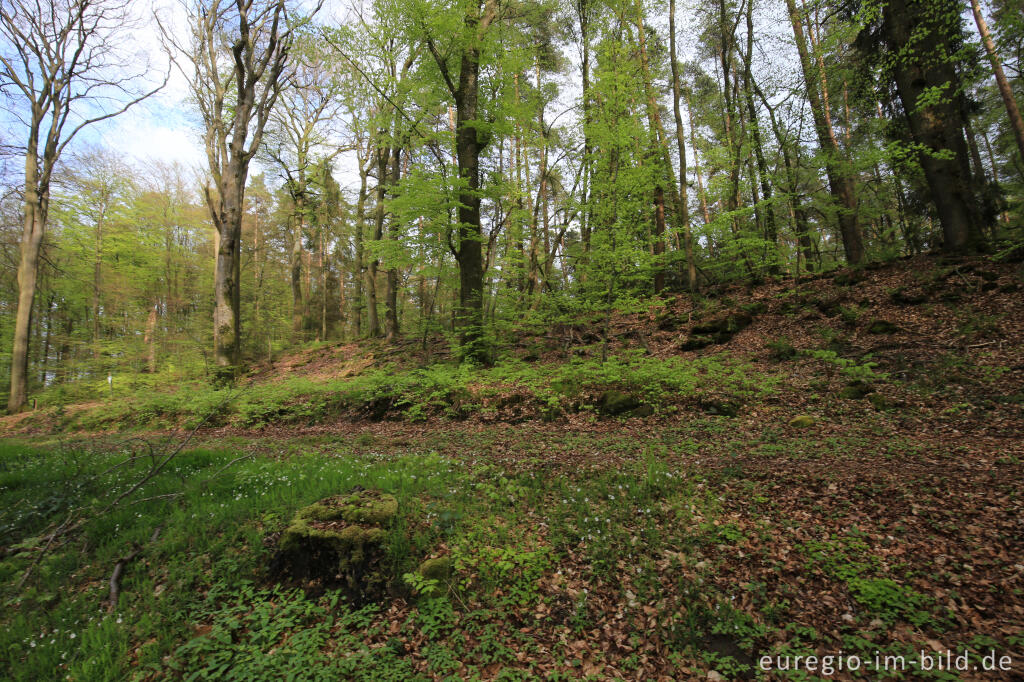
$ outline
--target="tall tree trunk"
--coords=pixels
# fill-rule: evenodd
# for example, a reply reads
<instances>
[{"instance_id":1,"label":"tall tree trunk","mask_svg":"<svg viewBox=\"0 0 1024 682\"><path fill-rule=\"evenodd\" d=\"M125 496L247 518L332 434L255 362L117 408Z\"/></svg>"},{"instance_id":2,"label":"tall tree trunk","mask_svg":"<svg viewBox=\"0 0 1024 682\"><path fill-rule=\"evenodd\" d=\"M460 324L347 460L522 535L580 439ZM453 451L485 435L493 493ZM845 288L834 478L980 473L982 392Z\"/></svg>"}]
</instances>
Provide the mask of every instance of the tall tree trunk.
<instances>
[{"instance_id":1,"label":"tall tree trunk","mask_svg":"<svg viewBox=\"0 0 1024 682\"><path fill-rule=\"evenodd\" d=\"M959 29L960 23L954 0L947 0L944 8L932 6L924 7L922 0L890 0L883 9L883 30L886 42L893 51L899 50L910 41L912 35L927 34L928 47L896 59L893 68L897 90L914 140L927 150L917 155L942 227L944 247L953 252L971 251L981 247L982 241L978 204L972 188L969 155L963 132L962 107L955 93L959 79L953 64L935 55L949 55L951 34ZM946 88L951 90L939 100L920 107L921 97L928 91Z\"/></svg>"},{"instance_id":2,"label":"tall tree trunk","mask_svg":"<svg viewBox=\"0 0 1024 682\"><path fill-rule=\"evenodd\" d=\"M214 313L214 359L217 367L228 368L240 364L240 313L239 278L242 206L242 189L245 183L246 169L235 163L229 163L229 175L231 179L224 185L219 218L215 224L219 237L217 246L214 283L215 304Z\"/></svg>"},{"instance_id":3,"label":"tall tree trunk","mask_svg":"<svg viewBox=\"0 0 1024 682\"><path fill-rule=\"evenodd\" d=\"M654 197L655 221L655 241L653 247L653 252L656 270L653 285L655 294L661 293L665 285L665 273L661 257L665 251L665 244L663 236L665 232L665 205L664 192L661 185L656 185Z\"/></svg>"},{"instance_id":4,"label":"tall tree trunk","mask_svg":"<svg viewBox=\"0 0 1024 682\"><path fill-rule=\"evenodd\" d=\"M44 324L45 328L45 334L43 347L39 360L40 383L44 388L47 384L47 375L49 355L52 339L52 327L53 323L52 314L55 297L51 294L46 305L46 312Z\"/></svg>"},{"instance_id":5,"label":"tall tree trunk","mask_svg":"<svg viewBox=\"0 0 1024 682\"><path fill-rule=\"evenodd\" d=\"M292 294L292 330L298 338L301 333L303 326L303 313L306 306L302 283L303 236L305 221L305 205L304 192L300 191L295 198L295 213L293 217L292 246L290 257L291 288Z\"/></svg>"},{"instance_id":6,"label":"tall tree trunk","mask_svg":"<svg viewBox=\"0 0 1024 682\"><path fill-rule=\"evenodd\" d=\"M398 304L397 300L398 280L398 270L394 263L389 263L386 273L385 312L386 339L395 340L399 335ZM395 146L391 150L389 186L393 188L397 186L400 179L401 146ZM397 240L397 235L393 232L398 228L392 218L389 233L390 239Z\"/></svg>"},{"instance_id":7,"label":"tall tree trunk","mask_svg":"<svg viewBox=\"0 0 1024 682\"><path fill-rule=\"evenodd\" d=\"M653 83L646 43L642 2L637 0L635 4L635 23L637 31L637 39L641 61L641 72L646 99L648 123L657 145L657 155L661 163L674 204L677 220L682 220L684 210L681 206L684 200L677 190L668 148L668 141L661 118ZM653 194L655 221L654 250L656 271L654 284L655 292L659 294L664 285L664 265L660 257L665 251L664 234L665 230L664 213L664 185L658 177Z\"/></svg>"},{"instance_id":8,"label":"tall tree trunk","mask_svg":"<svg viewBox=\"0 0 1024 682\"><path fill-rule=\"evenodd\" d=\"M794 229L800 251L803 253L805 269L809 271L813 271L814 252L808 226L809 222L799 191L799 183L797 175L797 160L793 159L788 144L776 117L775 111L768 99L754 80L752 86L768 113L774 135L780 147L786 172L786 190L789 195L791 213L794 223Z\"/></svg>"},{"instance_id":9,"label":"tall tree trunk","mask_svg":"<svg viewBox=\"0 0 1024 682\"><path fill-rule=\"evenodd\" d=\"M383 146L384 131L380 131L380 137L376 151L377 179L373 239L377 243L383 238L386 213L385 200L389 171L390 149ZM366 283L368 307L368 336L373 337L381 336L381 331L377 301L377 276L380 263L379 258L375 256L370 262L367 271Z\"/></svg>"},{"instance_id":10,"label":"tall tree trunk","mask_svg":"<svg viewBox=\"0 0 1024 682\"><path fill-rule=\"evenodd\" d=\"M583 116L584 156L583 186L581 196L585 207L580 216L580 228L582 247L579 259L578 277L581 284L586 278L586 265L589 261L592 228L593 204L589 197L589 189L592 185L593 171L591 104L590 95L590 34L589 30L590 20L590 0L575 0L581 46L581 63L582 91L581 96Z\"/></svg>"},{"instance_id":11,"label":"tall tree trunk","mask_svg":"<svg viewBox=\"0 0 1024 682\"><path fill-rule=\"evenodd\" d=\"M679 159L679 188L681 213L680 220L684 230L684 245L687 268L687 275L688 287L691 292L695 292L697 288L696 271L692 240L692 232L690 224L687 185L687 162L682 118L680 106L681 90L680 66L677 58L675 20L675 0L670 0L669 10L670 40L670 55L672 75L673 109L675 123L677 147Z\"/></svg>"},{"instance_id":12,"label":"tall tree trunk","mask_svg":"<svg viewBox=\"0 0 1024 682\"><path fill-rule=\"evenodd\" d=\"M320 274L321 324L320 334L320 338L323 342L327 340L327 306L328 302L327 279L327 263L325 251L325 241L324 232L327 227L321 223L319 231L319 259L318 266Z\"/></svg>"},{"instance_id":13,"label":"tall tree trunk","mask_svg":"<svg viewBox=\"0 0 1024 682\"><path fill-rule=\"evenodd\" d=\"M147 320L146 328L144 336L144 342L147 347L147 372L152 374L156 372L156 332L158 304L154 303L151 307Z\"/></svg>"},{"instance_id":14,"label":"tall tree trunk","mask_svg":"<svg viewBox=\"0 0 1024 682\"><path fill-rule=\"evenodd\" d=\"M698 185L698 195L705 226L711 222L708 204L703 182L703 178L700 164L696 141L696 128L694 120L692 102L689 88L686 93L687 103L691 134L691 145L693 149L694 157L694 169Z\"/></svg>"},{"instance_id":15,"label":"tall tree trunk","mask_svg":"<svg viewBox=\"0 0 1024 682\"><path fill-rule=\"evenodd\" d=\"M105 208L101 206L99 215L94 228L94 247L95 251L93 259L93 299L92 303L93 347L93 357L98 359L100 352L99 345L101 328L100 319L102 280L102 255L103 247Z\"/></svg>"},{"instance_id":16,"label":"tall tree trunk","mask_svg":"<svg viewBox=\"0 0 1024 682\"><path fill-rule=\"evenodd\" d=\"M461 352L464 358L482 362L488 360L484 341L483 290L483 237L480 212L480 184L479 155L490 139L478 129L478 98L481 42L498 13L499 8L497 0L482 0L481 3L470 5L463 18L463 31L468 34L459 56L459 73L454 81L449 70L447 58L440 53L429 36L426 42L444 78L446 85L456 104L456 155L460 181L458 217L458 244L455 255L459 268L460 283L458 309L455 314L456 323L460 332Z\"/></svg>"},{"instance_id":17,"label":"tall tree trunk","mask_svg":"<svg viewBox=\"0 0 1024 682\"><path fill-rule=\"evenodd\" d=\"M747 51L744 61L744 90L750 125L762 197L765 203L764 218L764 239L771 244L772 252L769 265L769 273L778 274L778 261L777 246L778 238L774 208L771 203L772 189L767 163L764 155L762 138L755 105L753 90L755 86L752 73L752 60L754 31L753 20L753 0L750 1L746 17L747 35Z\"/></svg>"},{"instance_id":18,"label":"tall tree trunk","mask_svg":"<svg viewBox=\"0 0 1024 682\"><path fill-rule=\"evenodd\" d=\"M20 257L17 276L19 294L15 320L15 331L12 347L11 374L11 389L7 410L12 413L20 411L27 402L28 359L32 310L37 284L41 245L45 230L49 196L48 188L38 189L39 175L37 149L32 135L25 159L25 186L23 230L20 243Z\"/></svg>"},{"instance_id":19,"label":"tall tree trunk","mask_svg":"<svg viewBox=\"0 0 1024 682\"><path fill-rule=\"evenodd\" d=\"M360 188L357 200L355 231L355 261L353 268L354 291L353 316L354 336L360 338L362 331L362 315L365 304L363 290L365 276L364 271L364 260L365 207L367 195L367 178L370 167L364 165L361 158L359 162Z\"/></svg>"},{"instance_id":20,"label":"tall tree trunk","mask_svg":"<svg viewBox=\"0 0 1024 682\"><path fill-rule=\"evenodd\" d=\"M786 0L787 7L799 56L808 99L814 120L819 146L826 155L826 173L831 191L838 205L838 221L846 259L849 264L858 264L864 260L865 255L861 233L857 218L857 203L853 180L848 169L841 168L839 150L825 115L825 111L820 97L803 31L801 20L794 0Z\"/></svg>"},{"instance_id":21,"label":"tall tree trunk","mask_svg":"<svg viewBox=\"0 0 1024 682\"><path fill-rule=\"evenodd\" d=\"M455 98L457 115L456 130L456 149L459 173L461 179L458 214L458 258L460 283L459 308L456 315L464 356L476 360L486 360L483 345L483 294L482 229L480 211L480 189L479 155L482 147L479 132L476 126L478 115L479 46L464 48L461 60L458 85Z\"/></svg>"},{"instance_id":22,"label":"tall tree trunk","mask_svg":"<svg viewBox=\"0 0 1024 682\"><path fill-rule=\"evenodd\" d=\"M1024 160L1024 122L1012 90L1005 74L994 43L980 8L978 0L971 0L972 11L995 77L999 91L1002 97L1021 157Z\"/></svg>"}]
</instances>

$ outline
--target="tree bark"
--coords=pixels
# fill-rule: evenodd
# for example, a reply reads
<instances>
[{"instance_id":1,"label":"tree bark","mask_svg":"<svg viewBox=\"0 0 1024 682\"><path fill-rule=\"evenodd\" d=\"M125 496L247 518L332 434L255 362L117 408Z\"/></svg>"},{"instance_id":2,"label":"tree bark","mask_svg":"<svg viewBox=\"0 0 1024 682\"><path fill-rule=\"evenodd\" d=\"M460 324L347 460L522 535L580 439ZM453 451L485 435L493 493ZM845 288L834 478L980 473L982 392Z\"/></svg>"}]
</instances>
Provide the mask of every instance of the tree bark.
<instances>
[{"instance_id":1,"label":"tree bark","mask_svg":"<svg viewBox=\"0 0 1024 682\"><path fill-rule=\"evenodd\" d=\"M391 340L397 339L399 334L398 301L397 297L398 287L398 269L394 263L389 263L386 273L385 312L385 321L386 339ZM396 146L391 149L390 174L389 185L393 188L397 187L400 177L401 146ZM397 240L395 221L392 217L389 233L391 240Z\"/></svg>"},{"instance_id":2,"label":"tree bark","mask_svg":"<svg viewBox=\"0 0 1024 682\"><path fill-rule=\"evenodd\" d=\"M682 118L680 106L681 90L681 80L680 69L677 57L675 22L675 0L670 0L669 10L670 54L672 77L673 101L673 110L675 122L677 148L679 159L679 188L681 215L680 219L684 232L684 245L687 268L688 289L692 292L697 291L696 269L693 249L688 202L687 181L687 162Z\"/></svg>"},{"instance_id":3,"label":"tree bark","mask_svg":"<svg viewBox=\"0 0 1024 682\"><path fill-rule=\"evenodd\" d=\"M1004 102L1010 124L1022 159L1024 159L1024 121L1022 117L1011 87L1007 79L986 22L982 13L978 0L971 0L972 11L995 77L999 91Z\"/></svg>"},{"instance_id":4,"label":"tree bark","mask_svg":"<svg viewBox=\"0 0 1024 682\"><path fill-rule=\"evenodd\" d=\"M20 257L17 277L19 292L15 323L15 331L12 348L11 375L11 390L7 410L12 413L20 411L27 402L28 356L32 308L36 289L41 245L45 229L48 191L42 197L37 190L38 162L33 148L26 157L26 176L23 231L20 246Z\"/></svg>"},{"instance_id":5,"label":"tree bark","mask_svg":"<svg viewBox=\"0 0 1024 682\"><path fill-rule=\"evenodd\" d=\"M849 264L859 264L866 258L860 229L857 218L858 209L853 180L848 170L840 167L839 150L826 119L823 106L814 77L813 69L803 31L801 19L793 0L786 0L787 7L799 56L808 99L814 120L819 146L826 155L826 172L831 192L836 199L838 206L838 221L846 259Z\"/></svg>"},{"instance_id":6,"label":"tree bark","mask_svg":"<svg viewBox=\"0 0 1024 682\"><path fill-rule=\"evenodd\" d=\"M461 352L464 358L484 362L488 359L483 336L483 271L479 155L489 140L478 129L479 76L482 40L498 13L498 0L484 0L468 7L463 19L463 31L468 35L458 57L459 67L457 81L452 79L446 59L437 49L428 34L427 43L456 105L456 158L460 178L456 258L459 268L459 298L455 321L460 333Z\"/></svg>"},{"instance_id":7,"label":"tree bark","mask_svg":"<svg viewBox=\"0 0 1024 682\"><path fill-rule=\"evenodd\" d=\"M883 29L885 40L893 52L899 50L910 41L913 34L927 33L928 46L898 58L894 64L894 79L913 139L925 149L917 155L942 227L944 248L955 253L977 250L982 242L978 204L972 188L969 154L963 133L962 112L956 90L959 79L953 64L945 59L934 58L935 54L950 55L950 33L959 29L959 15L954 12L956 4L951 0L942 8L931 6L924 8L919 0L890 0L883 9ZM918 106L923 94L936 88L951 90L926 106ZM932 59L921 50L933 51ZM950 13L953 19L943 18Z\"/></svg>"},{"instance_id":8,"label":"tree bark","mask_svg":"<svg viewBox=\"0 0 1024 682\"><path fill-rule=\"evenodd\" d=\"M383 147L383 132L378 142L378 146L375 152L377 171L376 199L373 240L378 241L382 239L385 214L384 198L385 199L388 170L389 149ZM366 276L366 290L368 317L368 337L377 337L381 335L381 331L377 301L377 274L380 262L378 257L374 257L368 265Z\"/></svg>"},{"instance_id":9,"label":"tree bark","mask_svg":"<svg viewBox=\"0 0 1024 682\"><path fill-rule=\"evenodd\" d=\"M754 83L752 72L752 60L754 31L753 20L753 4L751 0L746 19L747 33L747 51L744 61L744 90L758 172L761 188L761 196L765 202L764 221L764 239L771 244L772 251L768 269L771 274L778 274L778 236L774 208L771 203L772 195L772 187L768 171L768 166L764 155L762 138L753 95Z\"/></svg>"},{"instance_id":10,"label":"tree bark","mask_svg":"<svg viewBox=\"0 0 1024 682\"><path fill-rule=\"evenodd\" d=\"M363 160L359 158L359 167L360 187L357 200L355 230L355 262L353 266L354 293L353 312L353 326L355 338L359 338L362 333L362 315L365 304L363 290L365 276L364 271L364 259L365 207L367 195L367 178L369 171L369 166L363 164Z\"/></svg>"},{"instance_id":11,"label":"tree bark","mask_svg":"<svg viewBox=\"0 0 1024 682\"><path fill-rule=\"evenodd\" d=\"M297 187L293 199L295 204L293 217L292 244L290 256L290 277L292 296L292 332L297 336L301 334L303 326L303 314L306 306L302 283L303 236L305 224L305 187Z\"/></svg>"}]
</instances>

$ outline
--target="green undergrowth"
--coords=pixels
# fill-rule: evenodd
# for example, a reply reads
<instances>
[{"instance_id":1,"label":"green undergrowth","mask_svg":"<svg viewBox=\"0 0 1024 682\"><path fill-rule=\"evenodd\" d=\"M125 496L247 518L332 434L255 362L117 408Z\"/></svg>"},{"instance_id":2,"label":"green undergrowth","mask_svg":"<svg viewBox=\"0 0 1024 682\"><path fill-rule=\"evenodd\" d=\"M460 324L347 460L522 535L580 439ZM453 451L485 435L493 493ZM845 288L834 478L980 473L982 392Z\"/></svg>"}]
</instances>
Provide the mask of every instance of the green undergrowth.
<instances>
[{"instance_id":1,"label":"green undergrowth","mask_svg":"<svg viewBox=\"0 0 1024 682\"><path fill-rule=\"evenodd\" d=\"M679 358L656 359L637 352L611 356L605 360L575 358L566 363L538 364L509 359L488 368L439 364L417 369L375 368L351 377L318 381L301 376L222 389L198 383L169 390L126 391L104 405L72 412L59 407L39 412L41 418L58 418L66 428L93 429L191 426L206 418L207 424L257 428L272 424L314 424L345 415L373 420L397 418L415 421L437 416L460 419L477 413L502 418L502 412L515 408L515 416L539 416L553 420L567 413L598 410L602 393L612 389L629 392L636 400L657 410L672 411L713 396L739 402L771 392L776 380L755 371L749 363L724 355L685 361Z\"/></svg>"},{"instance_id":2,"label":"green undergrowth","mask_svg":"<svg viewBox=\"0 0 1024 682\"><path fill-rule=\"evenodd\" d=\"M568 453L597 450L617 459L614 467L587 464L555 470L531 454L529 438L515 444L529 459L514 470L476 455L496 447L497 433L480 432L459 445L433 436L389 450L372 438L328 436L275 443L274 453L247 457L245 440L229 438L182 452L110 510L106 508L172 451L173 442L128 441L121 448L0 443L0 664L0 678L18 680L228 679L359 680L497 679L516 680L622 679L601 674L603 661L634 679L653 640L677 680L711 669L732 680L750 674L757 653L807 653L823 646L853 651L894 651L884 632L904 626L939 636L950 624L937 602L912 585L913 574L878 557L877 536L853 528L841 533L804 535L787 559L772 550L786 538L792 519L778 504L771 482L746 476L742 459L729 459L744 443L722 417L671 429L640 444L633 436L585 434L552 441L551 449ZM384 569L393 581L382 601L355 605L333 590L309 594L269 576L277 540L298 509L361 486L394 495L399 512L386 531ZM742 560L801 574L837 587L855 618L837 642L795 620L791 608L801 597L762 580L719 580ZM758 457L778 457L783 450L824 449L827 441L781 431L762 434ZM126 565L117 608L106 609L112 567L135 546L141 554ZM720 444L715 465L705 469L681 463L713 441ZM59 524L84 520L74 533L50 546L47 534ZM851 437L833 445L836 450L881 448ZM596 635L612 627L618 650Z\"/></svg>"},{"instance_id":3,"label":"green undergrowth","mask_svg":"<svg viewBox=\"0 0 1024 682\"><path fill-rule=\"evenodd\" d=\"M580 638L599 616L581 586L613 585L624 565L637 576L628 599L651 600L659 587L656 563L667 549L680 546L680 535L698 509L706 520L716 512L713 496L667 464L665 448L649 448L640 462L586 476L547 476L533 469L514 475L486 463L470 468L428 451L396 456L296 454L280 459L242 457L236 451L205 449L181 451L163 470L108 512L107 505L142 477L170 446L124 448L120 451L28 447L17 442L0 444L0 543L9 550L0 561L0 652L0 677L14 679L120 680L169 675L186 679L431 679L435 675L471 680L490 665L511 666L502 679L578 679L541 675L516 654L538 655L543 642L503 623L544 616L538 623ZM396 634L384 617L385 603L356 608L333 592L313 598L269 580L266 568L273 552L273 532L282 530L298 508L357 485L389 492L399 500L399 513L387 540L389 571L396 579L393 589L414 603ZM702 604L700 621L665 603L665 627L680 655L693 651L707 629L720 622L725 596L704 592L691 605ZM451 574L438 580L402 581L427 557L440 551L450 559ZM138 558L126 565L119 604L108 612L105 604L111 569L133 547L142 548ZM430 677L416 671L403 643L425 640ZM48 532L67 519L86 520L65 542L48 547ZM569 584L562 570L569 556L579 568Z\"/></svg>"}]
</instances>

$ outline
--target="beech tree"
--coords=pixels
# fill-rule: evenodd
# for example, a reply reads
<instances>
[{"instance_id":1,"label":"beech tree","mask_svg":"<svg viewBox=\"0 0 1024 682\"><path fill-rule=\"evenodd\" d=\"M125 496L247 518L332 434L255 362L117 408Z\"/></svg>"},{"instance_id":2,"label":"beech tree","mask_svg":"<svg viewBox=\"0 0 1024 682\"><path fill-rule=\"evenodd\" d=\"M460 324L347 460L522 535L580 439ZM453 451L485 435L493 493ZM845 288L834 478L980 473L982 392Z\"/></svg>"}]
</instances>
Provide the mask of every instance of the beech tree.
<instances>
[{"instance_id":1,"label":"beech tree","mask_svg":"<svg viewBox=\"0 0 1024 682\"><path fill-rule=\"evenodd\" d=\"M39 268L40 249L46 232L54 170L64 150L84 128L123 113L161 88L145 89L145 78L150 75L149 64L121 47L133 22L129 0L52 0L43 3L26 0L3 0L0 4L0 37L4 41L0 53L0 91L8 103L8 110L24 130L24 146L17 150L24 156L23 221L17 279L19 291L12 352L9 412L17 412L26 404L29 336Z\"/></svg>"},{"instance_id":2,"label":"beech tree","mask_svg":"<svg viewBox=\"0 0 1024 682\"><path fill-rule=\"evenodd\" d=\"M215 362L227 376L233 375L241 360L241 323L240 300L241 234L245 187L250 163L259 149L266 126L282 88L287 87L289 59L294 33L287 0L185 0L184 8L189 21L187 42L179 40L169 26L162 26L163 37L179 69L187 79L203 125L203 140L210 174L202 190L217 234L214 286L215 302L213 321Z\"/></svg>"},{"instance_id":3,"label":"beech tree","mask_svg":"<svg viewBox=\"0 0 1024 682\"><path fill-rule=\"evenodd\" d=\"M477 360L484 359L483 338L483 234L480 211L480 154L490 141L490 134L485 123L479 119L479 83L483 44L491 26L499 16L501 9L498 0L460 0L453 9L458 23L446 27L447 35L421 21L423 38L441 74L445 85L455 104L456 118L455 126L456 152L459 179L458 240L455 252L460 277L458 321L464 355Z\"/></svg>"}]
</instances>

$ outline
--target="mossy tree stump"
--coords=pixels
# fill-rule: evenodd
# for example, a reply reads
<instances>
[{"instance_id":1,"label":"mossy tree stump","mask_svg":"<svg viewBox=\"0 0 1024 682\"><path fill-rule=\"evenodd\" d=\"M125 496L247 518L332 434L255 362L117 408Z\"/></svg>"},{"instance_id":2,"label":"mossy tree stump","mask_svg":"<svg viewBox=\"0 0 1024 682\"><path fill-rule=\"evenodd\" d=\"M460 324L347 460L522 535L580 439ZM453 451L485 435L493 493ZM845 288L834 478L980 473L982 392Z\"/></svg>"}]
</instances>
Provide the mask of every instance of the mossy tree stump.
<instances>
[{"instance_id":1,"label":"mossy tree stump","mask_svg":"<svg viewBox=\"0 0 1024 682\"><path fill-rule=\"evenodd\" d=\"M387 564L387 538L398 509L397 500L391 495L372 490L357 489L348 493L324 499L299 510L279 539L279 550L275 560L275 571L299 581L311 590L341 589L354 603L365 603L384 597L391 579Z\"/></svg>"}]
</instances>

